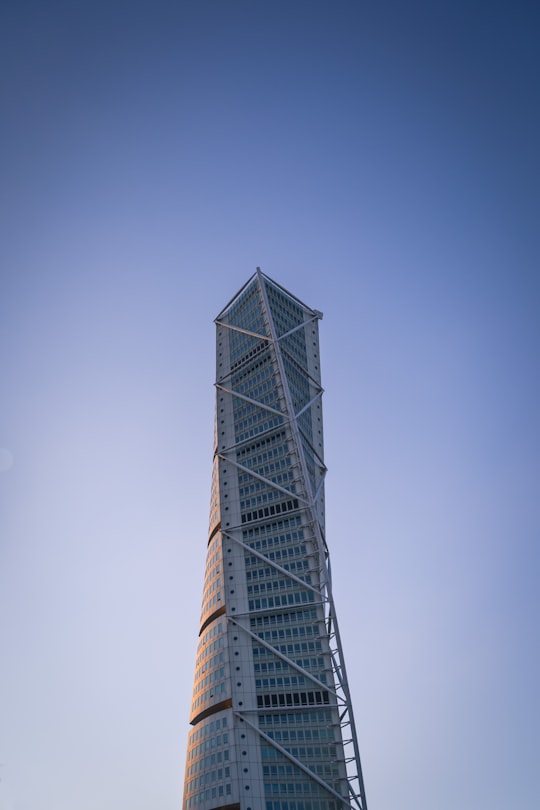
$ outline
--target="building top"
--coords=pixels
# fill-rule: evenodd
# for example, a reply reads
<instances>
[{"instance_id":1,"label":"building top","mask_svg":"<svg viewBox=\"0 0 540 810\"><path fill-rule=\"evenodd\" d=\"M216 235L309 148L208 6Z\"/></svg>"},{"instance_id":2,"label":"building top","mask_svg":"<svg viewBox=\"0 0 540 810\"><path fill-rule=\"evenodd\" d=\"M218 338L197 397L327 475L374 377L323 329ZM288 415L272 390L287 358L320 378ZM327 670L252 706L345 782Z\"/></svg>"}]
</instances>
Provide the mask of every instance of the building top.
<instances>
[{"instance_id":1,"label":"building top","mask_svg":"<svg viewBox=\"0 0 540 810\"><path fill-rule=\"evenodd\" d=\"M264 273L259 266L255 272L226 305L215 318L216 322L220 320L226 316L229 310L241 295L253 284L257 281L260 285L265 284L269 284L273 286L303 309L312 317L316 317L322 320L323 313L308 306L284 287Z\"/></svg>"}]
</instances>

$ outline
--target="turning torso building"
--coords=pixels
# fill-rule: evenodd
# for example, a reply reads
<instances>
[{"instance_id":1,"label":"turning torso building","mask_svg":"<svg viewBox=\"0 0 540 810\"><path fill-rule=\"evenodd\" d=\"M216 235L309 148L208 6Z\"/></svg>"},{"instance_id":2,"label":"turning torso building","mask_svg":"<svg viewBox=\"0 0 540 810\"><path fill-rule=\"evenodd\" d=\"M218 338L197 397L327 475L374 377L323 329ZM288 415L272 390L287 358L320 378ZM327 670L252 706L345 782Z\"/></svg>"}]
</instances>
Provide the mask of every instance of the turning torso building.
<instances>
[{"instance_id":1,"label":"turning torso building","mask_svg":"<svg viewBox=\"0 0 540 810\"><path fill-rule=\"evenodd\" d=\"M332 593L328 550L325 536L323 432L318 330L321 313L308 307L258 269L217 317L215 437L208 544L191 708L183 802L183 810L367 810L355 726Z\"/></svg>"}]
</instances>

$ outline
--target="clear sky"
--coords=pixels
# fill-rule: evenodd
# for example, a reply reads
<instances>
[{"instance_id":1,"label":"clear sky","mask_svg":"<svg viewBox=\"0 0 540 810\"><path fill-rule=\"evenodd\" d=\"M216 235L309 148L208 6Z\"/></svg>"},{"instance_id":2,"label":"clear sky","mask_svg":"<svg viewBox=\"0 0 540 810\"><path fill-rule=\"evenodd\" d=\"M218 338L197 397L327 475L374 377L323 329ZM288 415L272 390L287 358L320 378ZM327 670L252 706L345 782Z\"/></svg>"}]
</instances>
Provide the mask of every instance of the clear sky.
<instances>
[{"instance_id":1,"label":"clear sky","mask_svg":"<svg viewBox=\"0 0 540 810\"><path fill-rule=\"evenodd\" d=\"M3 0L0 24L1 127L0 306L0 755L0 810L179 810L207 534L213 429L214 317L258 266L324 316L321 326L327 477L327 525L336 597L360 741L369 810L533 810L540 807L539 609L540 449L539 412L539 25L533 2L369 2L365 0L213 2Z\"/></svg>"}]
</instances>

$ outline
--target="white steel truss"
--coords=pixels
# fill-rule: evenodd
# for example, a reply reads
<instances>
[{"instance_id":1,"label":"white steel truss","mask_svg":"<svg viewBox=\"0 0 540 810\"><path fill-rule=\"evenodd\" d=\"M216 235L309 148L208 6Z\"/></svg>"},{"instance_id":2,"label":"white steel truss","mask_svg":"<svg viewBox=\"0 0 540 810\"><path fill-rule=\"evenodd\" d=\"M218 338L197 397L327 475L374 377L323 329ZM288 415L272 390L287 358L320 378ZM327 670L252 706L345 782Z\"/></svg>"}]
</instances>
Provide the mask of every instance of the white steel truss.
<instances>
[{"instance_id":1,"label":"white steel truss","mask_svg":"<svg viewBox=\"0 0 540 810\"><path fill-rule=\"evenodd\" d=\"M350 806L363 810L367 810L367 805L351 698L332 592L329 552L317 514L316 499L320 493L310 493L309 476L300 438L301 430L298 424L298 414L295 414L284 366L280 342L271 313L266 289L260 269L258 269L259 287L264 304L263 309L266 324L281 379L287 413L301 464L308 497L308 509L311 514L311 520L319 549L321 574L320 591L321 600L325 606L326 624L330 644L334 675L342 709L340 719L347 766L347 775L349 787ZM313 317L321 317L319 312Z\"/></svg>"}]
</instances>

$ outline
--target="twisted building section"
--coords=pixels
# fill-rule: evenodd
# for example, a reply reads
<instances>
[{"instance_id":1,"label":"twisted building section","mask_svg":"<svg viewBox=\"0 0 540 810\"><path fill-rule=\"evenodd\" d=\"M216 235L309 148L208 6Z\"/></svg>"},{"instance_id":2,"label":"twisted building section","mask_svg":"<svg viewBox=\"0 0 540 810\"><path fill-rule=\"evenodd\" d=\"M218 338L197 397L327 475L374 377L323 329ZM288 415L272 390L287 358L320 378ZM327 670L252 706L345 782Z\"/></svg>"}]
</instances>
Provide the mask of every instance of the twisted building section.
<instances>
[{"instance_id":1,"label":"twisted building section","mask_svg":"<svg viewBox=\"0 0 540 810\"><path fill-rule=\"evenodd\" d=\"M208 547L193 690L182 810L367 810L354 719L332 594L329 557L325 536L323 432L318 327L321 316L258 270L217 317L215 439Z\"/></svg>"}]
</instances>

